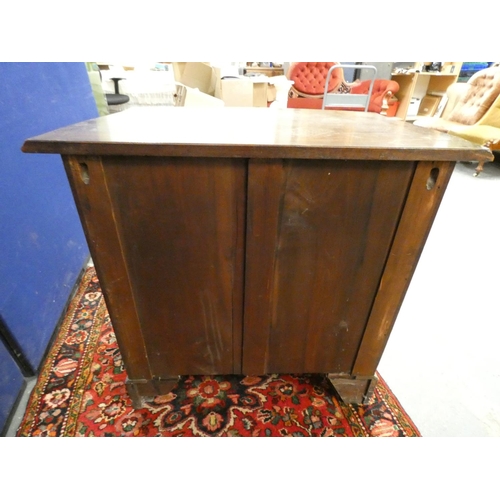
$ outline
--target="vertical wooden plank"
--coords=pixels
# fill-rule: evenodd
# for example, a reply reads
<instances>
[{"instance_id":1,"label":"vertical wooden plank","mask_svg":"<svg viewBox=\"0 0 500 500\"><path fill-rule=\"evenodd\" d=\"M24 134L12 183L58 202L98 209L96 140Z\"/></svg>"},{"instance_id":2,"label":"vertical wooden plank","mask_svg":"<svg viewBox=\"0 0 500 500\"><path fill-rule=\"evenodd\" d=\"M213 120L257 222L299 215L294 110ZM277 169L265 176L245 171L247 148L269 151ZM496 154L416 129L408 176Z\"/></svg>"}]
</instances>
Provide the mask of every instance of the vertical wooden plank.
<instances>
[{"instance_id":1,"label":"vertical wooden plank","mask_svg":"<svg viewBox=\"0 0 500 500\"><path fill-rule=\"evenodd\" d=\"M245 373L294 372L348 373L352 368L400 215L414 169L414 162L339 161L329 160L286 160L282 162L251 161L249 168L248 204L247 259L245 297L244 358L243 368Z\"/></svg>"},{"instance_id":2,"label":"vertical wooden plank","mask_svg":"<svg viewBox=\"0 0 500 500\"><path fill-rule=\"evenodd\" d=\"M272 337L271 343L272 371L323 372L350 372L357 351L401 211L414 167L413 162L392 162L388 164L380 162L315 160L303 161L290 160L285 163L286 180L283 207L281 211L274 281Z\"/></svg>"},{"instance_id":3,"label":"vertical wooden plank","mask_svg":"<svg viewBox=\"0 0 500 500\"><path fill-rule=\"evenodd\" d=\"M111 157L105 160L106 178L113 205L124 256L130 277L153 378L167 379L174 375L221 374L241 371L242 288L245 199L246 160L229 158L137 157Z\"/></svg>"},{"instance_id":4,"label":"vertical wooden plank","mask_svg":"<svg viewBox=\"0 0 500 500\"><path fill-rule=\"evenodd\" d=\"M234 172L234 204L235 236L233 280L232 300L233 310L233 354L232 365L234 374L243 374L243 336L245 272L246 233L247 213L247 191L248 163L246 159L241 172Z\"/></svg>"},{"instance_id":5,"label":"vertical wooden plank","mask_svg":"<svg viewBox=\"0 0 500 500\"><path fill-rule=\"evenodd\" d=\"M281 160L261 160L253 159L249 161L247 187L247 227L245 273L243 360L243 371L247 374L265 374L269 359L269 344L271 337L273 280L280 216L283 194L284 171Z\"/></svg>"},{"instance_id":6,"label":"vertical wooden plank","mask_svg":"<svg viewBox=\"0 0 500 500\"><path fill-rule=\"evenodd\" d=\"M415 173L382 277L352 372L353 377L370 377L374 375L400 308L429 233L454 167L454 162L418 162Z\"/></svg>"},{"instance_id":7,"label":"vertical wooden plank","mask_svg":"<svg viewBox=\"0 0 500 500\"><path fill-rule=\"evenodd\" d=\"M63 156L63 160L92 257L104 296L109 310L112 323L126 368L128 377L133 380L143 380L150 379L151 375L132 287L117 227L101 158L86 156Z\"/></svg>"}]
</instances>

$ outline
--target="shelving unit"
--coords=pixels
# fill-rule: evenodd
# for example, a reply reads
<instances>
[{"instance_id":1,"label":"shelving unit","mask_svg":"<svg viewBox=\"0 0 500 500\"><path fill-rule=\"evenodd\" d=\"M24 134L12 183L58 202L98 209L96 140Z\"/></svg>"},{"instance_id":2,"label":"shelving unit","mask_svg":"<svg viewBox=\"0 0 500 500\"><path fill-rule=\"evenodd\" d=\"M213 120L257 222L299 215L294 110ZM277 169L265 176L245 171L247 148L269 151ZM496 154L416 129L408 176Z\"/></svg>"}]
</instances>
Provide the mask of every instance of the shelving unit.
<instances>
[{"instance_id":1,"label":"shelving unit","mask_svg":"<svg viewBox=\"0 0 500 500\"><path fill-rule=\"evenodd\" d=\"M435 96L439 98L440 104L432 114L442 112L443 98L446 99L446 91L450 85L456 82L460 73L462 62L448 62L442 63L441 71L432 72L422 71L424 67L425 63L421 62L414 62L412 66L408 67L404 73L400 72L401 68L398 68L396 62L391 78L399 83L400 89L396 95L399 101L399 106L396 115L399 118L408 121L413 121L419 116L429 116L428 112L424 111L421 107L422 99L427 96Z\"/></svg>"},{"instance_id":2,"label":"shelving unit","mask_svg":"<svg viewBox=\"0 0 500 500\"><path fill-rule=\"evenodd\" d=\"M270 77L284 75L284 71L283 67L264 67L256 66L258 67L250 66L246 66L244 70L245 74L261 74Z\"/></svg>"}]
</instances>

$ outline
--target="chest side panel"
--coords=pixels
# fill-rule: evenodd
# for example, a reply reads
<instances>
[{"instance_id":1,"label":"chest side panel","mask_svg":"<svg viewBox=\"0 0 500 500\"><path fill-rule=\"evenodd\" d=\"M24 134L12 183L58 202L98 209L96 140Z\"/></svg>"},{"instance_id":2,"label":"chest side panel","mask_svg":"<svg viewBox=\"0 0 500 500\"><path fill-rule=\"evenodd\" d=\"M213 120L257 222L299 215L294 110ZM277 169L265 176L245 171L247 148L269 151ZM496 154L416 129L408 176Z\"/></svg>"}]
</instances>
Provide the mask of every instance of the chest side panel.
<instances>
[{"instance_id":1,"label":"chest side panel","mask_svg":"<svg viewBox=\"0 0 500 500\"><path fill-rule=\"evenodd\" d=\"M289 160L285 161L255 161L249 166L244 347L243 370L248 373L317 372L350 372L356 355L399 219L414 169L413 162L341 161L329 160Z\"/></svg>"}]
</instances>

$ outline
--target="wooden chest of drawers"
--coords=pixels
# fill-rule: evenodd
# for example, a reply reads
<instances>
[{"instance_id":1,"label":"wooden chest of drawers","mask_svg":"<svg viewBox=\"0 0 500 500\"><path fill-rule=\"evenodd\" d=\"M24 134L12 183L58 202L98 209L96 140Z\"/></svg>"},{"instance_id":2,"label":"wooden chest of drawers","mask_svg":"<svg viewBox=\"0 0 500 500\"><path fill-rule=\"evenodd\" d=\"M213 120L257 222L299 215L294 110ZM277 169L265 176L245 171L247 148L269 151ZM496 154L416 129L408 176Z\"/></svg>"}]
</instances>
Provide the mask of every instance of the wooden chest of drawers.
<instances>
[{"instance_id":1,"label":"wooden chest of drawers","mask_svg":"<svg viewBox=\"0 0 500 500\"><path fill-rule=\"evenodd\" d=\"M457 138L370 113L292 109L228 108L170 108L134 109L67 127L26 141L23 151L61 154L127 369L129 390L137 407L144 399L171 391L180 375L211 374L326 373L345 401L361 403L371 394L376 369L456 161L490 159L490 152Z\"/></svg>"}]
</instances>

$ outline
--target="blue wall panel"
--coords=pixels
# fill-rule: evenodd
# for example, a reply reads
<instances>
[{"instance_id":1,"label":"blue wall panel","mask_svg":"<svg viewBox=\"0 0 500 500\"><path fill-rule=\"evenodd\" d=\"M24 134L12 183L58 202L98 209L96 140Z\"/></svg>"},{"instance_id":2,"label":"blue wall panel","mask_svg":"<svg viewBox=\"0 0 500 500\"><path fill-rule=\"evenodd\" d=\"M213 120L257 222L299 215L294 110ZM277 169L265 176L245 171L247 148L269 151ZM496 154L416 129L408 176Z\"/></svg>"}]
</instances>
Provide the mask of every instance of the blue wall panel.
<instances>
[{"instance_id":1,"label":"blue wall panel","mask_svg":"<svg viewBox=\"0 0 500 500\"><path fill-rule=\"evenodd\" d=\"M60 157L56 155L24 154L20 149L25 139L60 127L99 116L84 63L0 63L0 313L33 369L37 370L49 341L87 256L88 251L73 199Z\"/></svg>"}]
</instances>

